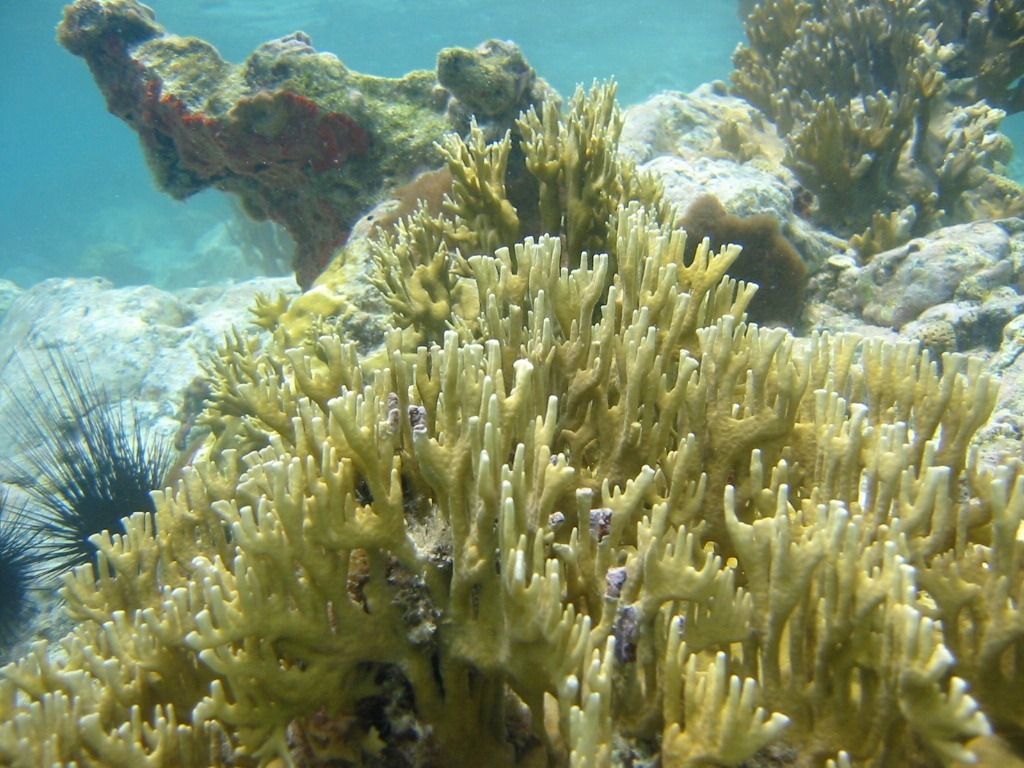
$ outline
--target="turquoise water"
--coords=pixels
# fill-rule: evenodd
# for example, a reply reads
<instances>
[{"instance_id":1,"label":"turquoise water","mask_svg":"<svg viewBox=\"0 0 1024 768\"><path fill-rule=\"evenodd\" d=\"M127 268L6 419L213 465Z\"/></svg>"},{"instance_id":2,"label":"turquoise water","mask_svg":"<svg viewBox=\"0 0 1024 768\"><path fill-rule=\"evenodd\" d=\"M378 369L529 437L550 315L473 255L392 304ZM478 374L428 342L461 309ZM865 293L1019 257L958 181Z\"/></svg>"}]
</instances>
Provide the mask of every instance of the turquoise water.
<instances>
[{"instance_id":1,"label":"turquoise water","mask_svg":"<svg viewBox=\"0 0 1024 768\"><path fill-rule=\"evenodd\" d=\"M6 1L0 4L0 28L9 31L0 50L0 144L4 149L4 171L0 180L0 276L25 287L48 277L103 275L123 283L191 284L222 276L193 259L232 212L223 195L210 191L181 204L156 191L132 131L109 114L84 62L58 47L53 36L64 4L58 0ZM577 83L616 75L624 105L666 88L689 90L708 80L729 77L731 53L743 34L733 1L643 0L627 3L536 0L504 4L450 0L435 3L365 0L167 0L153 3L159 21L173 33L198 36L215 44L227 60L242 61L258 44L300 29L310 34L317 49L333 52L353 70L396 77L414 68L433 68L437 51L448 46L474 46L491 37L517 41L539 74L567 95Z\"/></svg>"}]
</instances>

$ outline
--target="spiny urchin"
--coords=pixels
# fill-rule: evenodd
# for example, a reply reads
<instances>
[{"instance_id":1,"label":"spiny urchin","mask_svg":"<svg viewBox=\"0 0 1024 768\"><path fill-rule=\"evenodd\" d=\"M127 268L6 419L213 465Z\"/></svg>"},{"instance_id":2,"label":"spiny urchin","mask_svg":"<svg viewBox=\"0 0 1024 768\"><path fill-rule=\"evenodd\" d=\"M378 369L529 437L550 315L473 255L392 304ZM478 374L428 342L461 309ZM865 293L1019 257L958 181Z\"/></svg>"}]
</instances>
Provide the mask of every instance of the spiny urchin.
<instances>
[{"instance_id":1,"label":"spiny urchin","mask_svg":"<svg viewBox=\"0 0 1024 768\"><path fill-rule=\"evenodd\" d=\"M37 571L43 560L43 555L36 545L37 535L27 523L22 506L11 501L7 490L0 491L0 653L6 652L19 638L32 612L32 605L30 597Z\"/></svg>"},{"instance_id":2,"label":"spiny urchin","mask_svg":"<svg viewBox=\"0 0 1024 768\"><path fill-rule=\"evenodd\" d=\"M104 531L123 532L121 519L137 511L153 511L153 502L149 492L160 488L174 457L169 439L152 438L142 427L137 409L113 402L104 389L97 384L88 366L77 364L64 352L51 352L42 359L34 359L31 367L21 364L28 390L5 389L12 399L8 429L10 440L24 451L12 469L21 476L32 503L25 516L32 531L38 535L39 548L45 560L43 575L54 575L95 560L95 547L89 538Z\"/></svg>"}]
</instances>

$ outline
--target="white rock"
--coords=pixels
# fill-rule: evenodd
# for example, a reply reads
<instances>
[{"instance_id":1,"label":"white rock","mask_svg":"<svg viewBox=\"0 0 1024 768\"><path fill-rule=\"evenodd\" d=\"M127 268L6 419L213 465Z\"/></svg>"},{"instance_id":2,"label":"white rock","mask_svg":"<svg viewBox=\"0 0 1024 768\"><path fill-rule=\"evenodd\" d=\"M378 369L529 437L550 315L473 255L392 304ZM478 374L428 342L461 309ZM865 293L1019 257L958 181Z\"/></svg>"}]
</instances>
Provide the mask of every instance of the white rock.
<instances>
[{"instance_id":1,"label":"white rock","mask_svg":"<svg viewBox=\"0 0 1024 768\"><path fill-rule=\"evenodd\" d=\"M869 322L898 329L919 317L929 308L949 302L961 292L974 293L981 289L971 287L972 283L983 284L990 290L1011 280L1010 235L999 224L991 222L974 222L940 229L926 237L916 238L902 246L876 255L863 267L846 270L841 274L839 287L832 297L843 308L858 311Z\"/></svg>"},{"instance_id":2,"label":"white rock","mask_svg":"<svg viewBox=\"0 0 1024 768\"><path fill-rule=\"evenodd\" d=\"M233 326L247 333L264 333L252 323L248 309L257 293L296 292L293 278L262 278L235 284L224 284L172 293L149 286L117 288L104 279L51 279L24 291L17 297L0 326L0 349L5 350L5 364L0 375L0 425L10 425L16 399L34 397L46 390L46 377L54 375L51 357L56 351L90 370L96 385L104 389L113 401L130 401L138 410L144 426L169 436L178 430L177 414L185 388L201 372L200 361L210 356Z\"/></svg>"}]
</instances>

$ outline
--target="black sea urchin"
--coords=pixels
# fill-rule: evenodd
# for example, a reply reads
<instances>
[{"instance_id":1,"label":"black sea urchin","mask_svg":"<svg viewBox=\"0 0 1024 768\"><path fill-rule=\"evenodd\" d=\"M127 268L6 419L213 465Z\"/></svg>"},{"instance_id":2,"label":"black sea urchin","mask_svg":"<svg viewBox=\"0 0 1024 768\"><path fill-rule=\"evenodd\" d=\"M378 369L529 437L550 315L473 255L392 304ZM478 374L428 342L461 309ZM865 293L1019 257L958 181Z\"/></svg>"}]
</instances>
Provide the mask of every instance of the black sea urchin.
<instances>
[{"instance_id":1,"label":"black sea urchin","mask_svg":"<svg viewBox=\"0 0 1024 768\"><path fill-rule=\"evenodd\" d=\"M27 524L21 506L10 501L8 491L0 489L0 654L4 653L17 641L24 626L32 611L30 593L36 574L43 557L36 545L36 535Z\"/></svg>"},{"instance_id":2,"label":"black sea urchin","mask_svg":"<svg viewBox=\"0 0 1024 768\"><path fill-rule=\"evenodd\" d=\"M12 399L7 427L10 440L22 453L11 468L19 475L33 503L26 515L46 561L42 573L50 576L93 561L96 549L89 538L102 531L123 532L121 519L137 511L153 511L150 491L160 488L173 457L169 439L152 439L141 426L137 409L114 402L96 382L89 368L75 363L66 353L53 352L22 367L28 387L16 390L8 386L5 393Z\"/></svg>"}]
</instances>

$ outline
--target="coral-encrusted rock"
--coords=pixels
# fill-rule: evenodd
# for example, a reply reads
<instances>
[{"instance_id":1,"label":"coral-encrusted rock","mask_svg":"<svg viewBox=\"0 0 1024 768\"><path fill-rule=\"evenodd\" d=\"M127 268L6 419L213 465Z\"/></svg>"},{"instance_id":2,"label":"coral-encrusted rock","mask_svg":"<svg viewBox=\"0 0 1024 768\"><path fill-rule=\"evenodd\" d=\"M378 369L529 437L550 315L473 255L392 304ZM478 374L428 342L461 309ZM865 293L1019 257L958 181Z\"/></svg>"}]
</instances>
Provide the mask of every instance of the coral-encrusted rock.
<instances>
[{"instance_id":1,"label":"coral-encrusted rock","mask_svg":"<svg viewBox=\"0 0 1024 768\"><path fill-rule=\"evenodd\" d=\"M437 76L440 84L453 95L448 109L452 121L461 131L467 129L470 117L487 128L489 137L498 138L508 125L533 104L559 96L543 79L538 77L519 48L512 42L491 39L474 49L447 48L438 53Z\"/></svg>"},{"instance_id":2,"label":"coral-encrusted rock","mask_svg":"<svg viewBox=\"0 0 1024 768\"><path fill-rule=\"evenodd\" d=\"M265 195L259 202L274 202L265 198L267 185L274 190L298 187L311 175L343 168L350 158L363 155L369 150L369 135L350 118L340 113L326 113L310 100L290 91L265 91L238 100L229 114L222 119L193 114L185 102L173 95L161 96L159 84L153 82L146 100L143 121L147 124L140 132L147 146L169 139L178 150L177 164L165 169L170 172L187 171L187 175L171 175L160 179L164 188L176 196L185 197L210 180L236 175L260 180L260 190Z\"/></svg>"},{"instance_id":3,"label":"coral-encrusted rock","mask_svg":"<svg viewBox=\"0 0 1024 768\"><path fill-rule=\"evenodd\" d=\"M924 238L917 238L902 246L876 255L863 267L848 269L840 275L839 286L831 297L841 308L858 312L869 322L898 329L921 316L925 310L961 297L976 299L997 288L1011 283L1014 267L1010 258L1011 248L1010 234L996 222L975 222L941 229Z\"/></svg>"},{"instance_id":4,"label":"coral-encrusted rock","mask_svg":"<svg viewBox=\"0 0 1024 768\"><path fill-rule=\"evenodd\" d=\"M967 299L937 305L926 310L915 320L904 325L900 330L903 336L917 339L934 354L949 351L974 352L1001 348L1006 326L1024 313L1024 297L1007 285L992 292L981 300Z\"/></svg>"},{"instance_id":5,"label":"coral-encrusted rock","mask_svg":"<svg viewBox=\"0 0 1024 768\"><path fill-rule=\"evenodd\" d=\"M156 22L151 10L132 0L80 0L67 8L57 36L62 45L88 62L111 112L127 122L139 133L147 158L161 188L179 200L211 186L239 194L248 212L258 219L271 218L285 226L296 241L295 271L300 284L310 283L361 212L353 209L353 186L368 194L367 180L392 160L390 147L371 156L370 116L357 108L358 88L347 82L348 71L333 55L317 53L301 33L261 48L240 68L223 61L214 47L202 41L168 34ZM430 110L431 84L409 91L406 100L443 122L438 109ZM345 167L356 157L365 158L362 167ZM328 97L335 88L342 96ZM419 146L421 157L430 148Z\"/></svg>"},{"instance_id":6,"label":"coral-encrusted rock","mask_svg":"<svg viewBox=\"0 0 1024 768\"><path fill-rule=\"evenodd\" d=\"M136 130L160 188L179 200L210 187L238 194L247 213L259 220L272 219L285 227L297 243L294 264L297 281L307 288L346 239L353 224L397 185L405 183L423 169L442 165L434 142L453 127L448 94L431 71L416 71L401 79L378 78L350 71L333 54L317 52L301 31L259 47L241 66L225 62L210 43L165 33L150 9L134 0L79 0L67 8L57 36L62 46L87 61L111 111ZM511 43L501 61L487 63L497 79L515 83L518 102L531 95L532 70Z\"/></svg>"}]
</instances>

